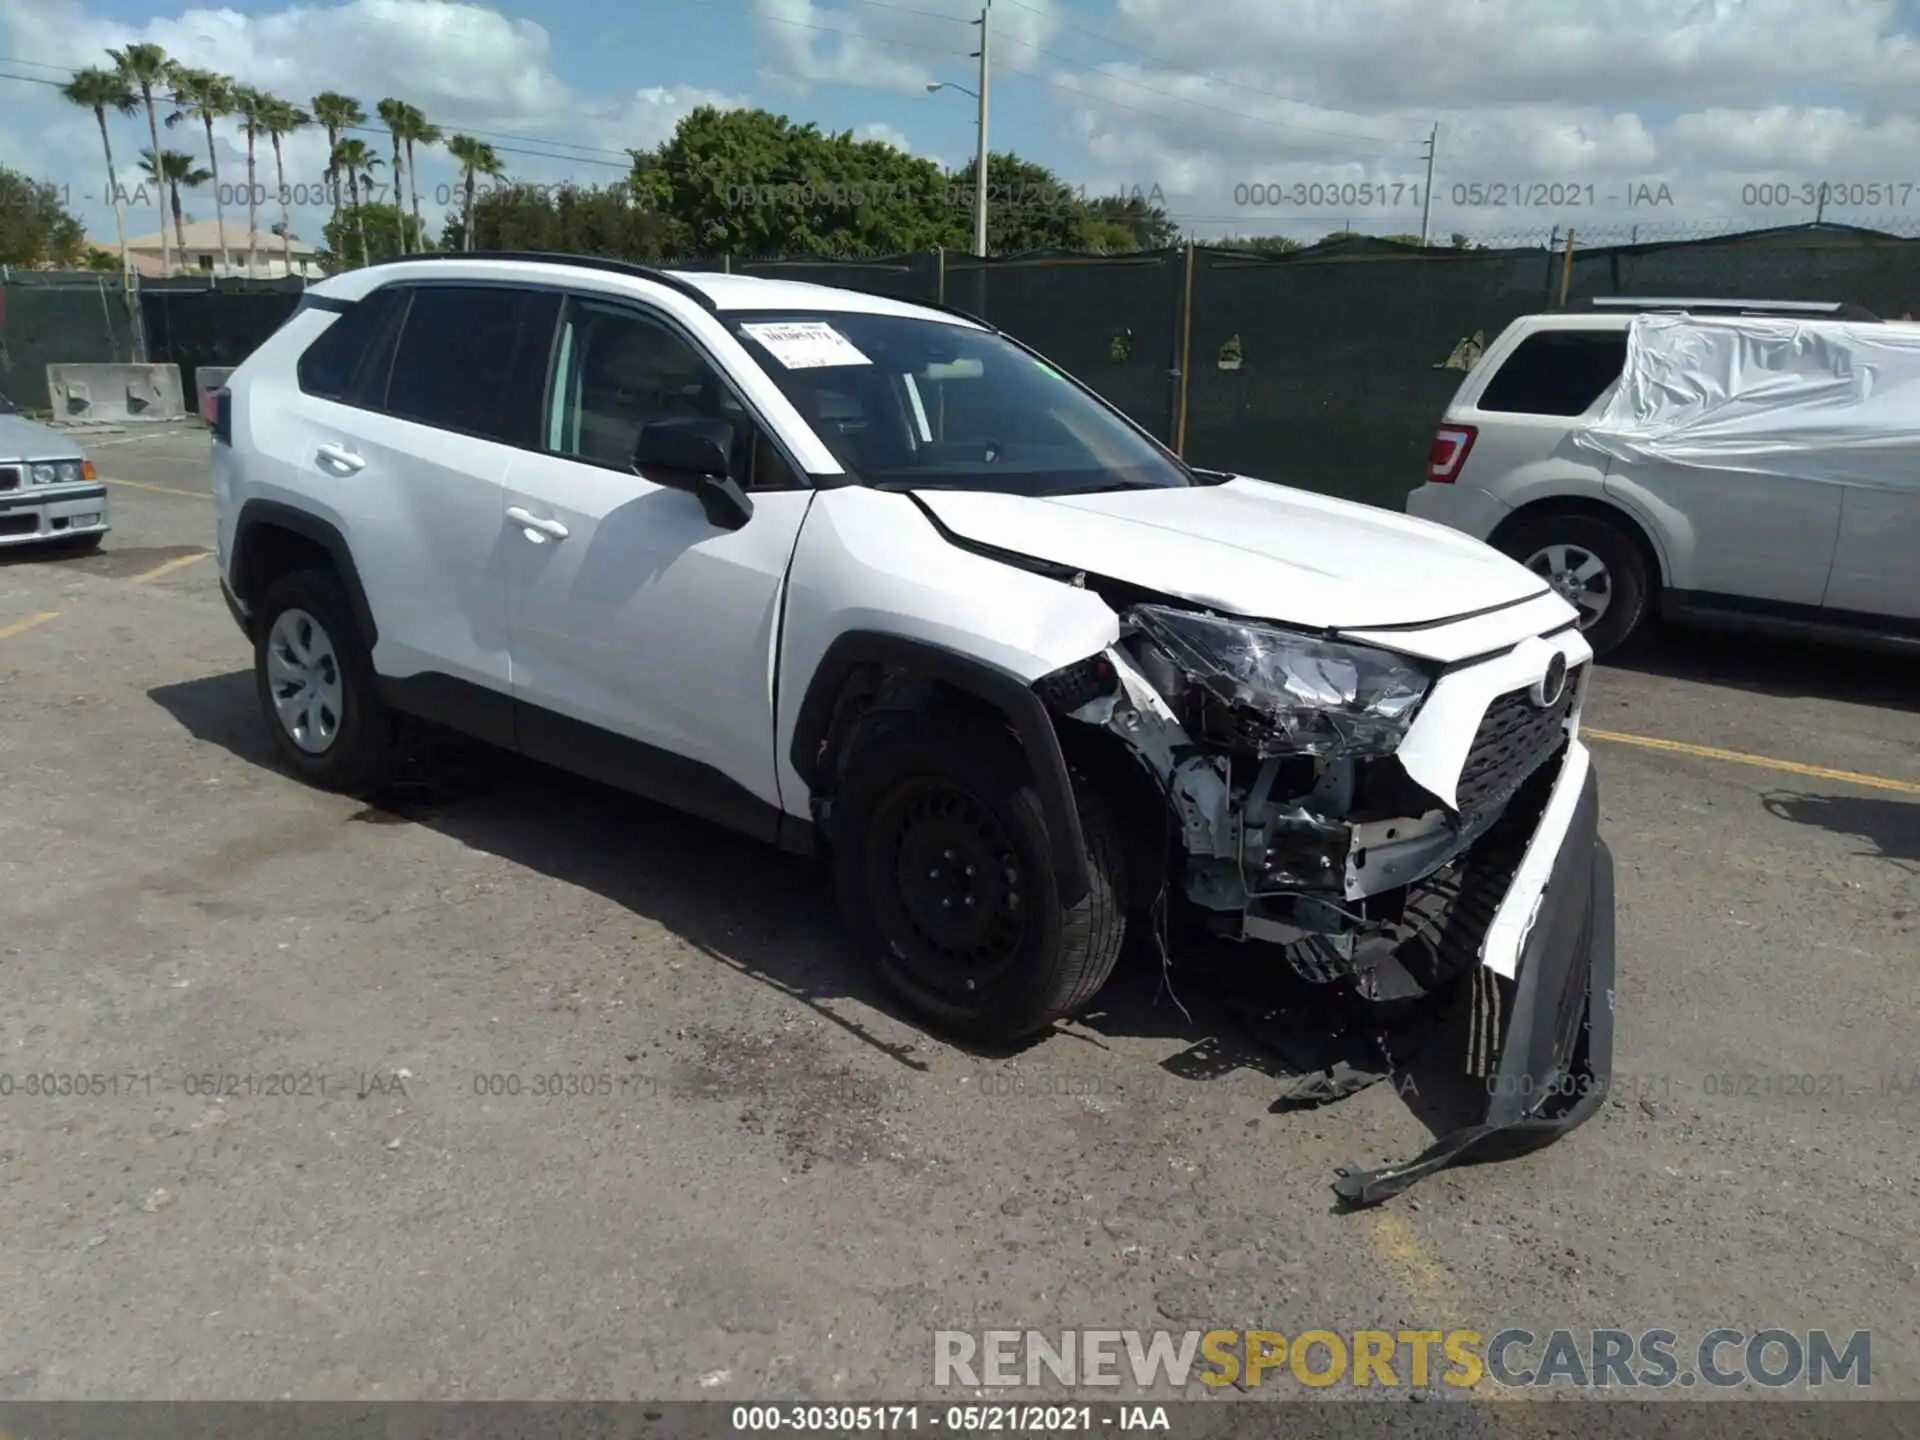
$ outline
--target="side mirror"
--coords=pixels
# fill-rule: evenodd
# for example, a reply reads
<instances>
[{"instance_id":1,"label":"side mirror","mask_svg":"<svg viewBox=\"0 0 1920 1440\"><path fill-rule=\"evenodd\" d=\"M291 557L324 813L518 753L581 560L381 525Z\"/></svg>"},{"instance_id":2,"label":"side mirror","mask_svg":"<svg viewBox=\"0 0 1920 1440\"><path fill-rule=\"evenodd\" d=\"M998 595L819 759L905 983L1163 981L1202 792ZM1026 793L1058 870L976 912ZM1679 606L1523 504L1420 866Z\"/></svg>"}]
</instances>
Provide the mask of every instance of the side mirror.
<instances>
[{"instance_id":1,"label":"side mirror","mask_svg":"<svg viewBox=\"0 0 1920 1440\"><path fill-rule=\"evenodd\" d=\"M754 512L751 500L730 474L730 456L734 440L733 424L723 419L695 417L655 421L642 427L634 450L633 469L645 478L664 486L690 491L698 499L709 522L730 531L742 527Z\"/></svg>"}]
</instances>

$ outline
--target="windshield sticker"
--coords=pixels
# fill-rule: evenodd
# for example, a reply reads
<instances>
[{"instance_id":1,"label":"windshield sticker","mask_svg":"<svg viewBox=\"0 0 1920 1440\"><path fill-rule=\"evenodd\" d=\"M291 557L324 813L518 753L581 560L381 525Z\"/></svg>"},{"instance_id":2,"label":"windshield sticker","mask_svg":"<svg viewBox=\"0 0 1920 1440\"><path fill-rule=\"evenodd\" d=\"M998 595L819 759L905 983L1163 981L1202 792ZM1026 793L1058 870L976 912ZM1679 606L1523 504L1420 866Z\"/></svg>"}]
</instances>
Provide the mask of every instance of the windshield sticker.
<instances>
[{"instance_id":1,"label":"windshield sticker","mask_svg":"<svg viewBox=\"0 0 1920 1440\"><path fill-rule=\"evenodd\" d=\"M762 344L785 369L799 369L867 365L873 362L827 322L743 323L742 332Z\"/></svg>"}]
</instances>

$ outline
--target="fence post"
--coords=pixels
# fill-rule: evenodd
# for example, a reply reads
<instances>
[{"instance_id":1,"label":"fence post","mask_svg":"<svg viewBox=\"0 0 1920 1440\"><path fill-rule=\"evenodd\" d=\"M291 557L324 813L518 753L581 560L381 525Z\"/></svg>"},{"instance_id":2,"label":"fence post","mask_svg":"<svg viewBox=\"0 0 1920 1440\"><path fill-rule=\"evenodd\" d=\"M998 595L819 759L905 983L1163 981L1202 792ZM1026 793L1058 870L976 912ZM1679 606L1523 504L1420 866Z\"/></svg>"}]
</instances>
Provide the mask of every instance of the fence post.
<instances>
[{"instance_id":1,"label":"fence post","mask_svg":"<svg viewBox=\"0 0 1920 1440\"><path fill-rule=\"evenodd\" d=\"M1559 304L1562 309L1566 306L1569 292L1575 240L1575 229L1569 226L1564 257L1559 295Z\"/></svg>"},{"instance_id":2,"label":"fence post","mask_svg":"<svg viewBox=\"0 0 1920 1440\"><path fill-rule=\"evenodd\" d=\"M1195 256L1195 245L1190 239L1185 245L1183 297L1180 307L1180 336L1176 375L1177 392L1173 448L1176 455L1184 459L1187 425Z\"/></svg>"},{"instance_id":3,"label":"fence post","mask_svg":"<svg viewBox=\"0 0 1920 1440\"><path fill-rule=\"evenodd\" d=\"M944 246L936 246L935 250L937 270L937 288L936 297L937 303L944 304L946 296L946 267Z\"/></svg>"}]
</instances>

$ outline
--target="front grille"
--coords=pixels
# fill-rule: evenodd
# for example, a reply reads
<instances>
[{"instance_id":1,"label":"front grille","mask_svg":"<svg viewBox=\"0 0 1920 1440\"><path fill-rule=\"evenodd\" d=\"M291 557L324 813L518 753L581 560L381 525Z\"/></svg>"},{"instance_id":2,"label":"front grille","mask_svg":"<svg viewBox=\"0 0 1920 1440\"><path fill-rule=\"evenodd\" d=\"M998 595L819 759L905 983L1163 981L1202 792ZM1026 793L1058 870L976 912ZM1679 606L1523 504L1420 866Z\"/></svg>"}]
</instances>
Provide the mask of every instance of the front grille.
<instances>
[{"instance_id":1,"label":"front grille","mask_svg":"<svg viewBox=\"0 0 1920 1440\"><path fill-rule=\"evenodd\" d=\"M1559 702L1544 710L1536 708L1524 688L1497 697L1487 709L1459 777L1456 787L1456 808L1467 826L1506 803L1533 773L1561 748L1578 685L1579 671L1571 671Z\"/></svg>"},{"instance_id":2,"label":"front grille","mask_svg":"<svg viewBox=\"0 0 1920 1440\"><path fill-rule=\"evenodd\" d=\"M0 534L13 536L34 534L38 532L39 521L36 513L30 512L17 515L0 515Z\"/></svg>"},{"instance_id":3,"label":"front grille","mask_svg":"<svg viewBox=\"0 0 1920 1440\"><path fill-rule=\"evenodd\" d=\"M22 471L14 467L0 467L0 491L11 491L20 488Z\"/></svg>"}]
</instances>

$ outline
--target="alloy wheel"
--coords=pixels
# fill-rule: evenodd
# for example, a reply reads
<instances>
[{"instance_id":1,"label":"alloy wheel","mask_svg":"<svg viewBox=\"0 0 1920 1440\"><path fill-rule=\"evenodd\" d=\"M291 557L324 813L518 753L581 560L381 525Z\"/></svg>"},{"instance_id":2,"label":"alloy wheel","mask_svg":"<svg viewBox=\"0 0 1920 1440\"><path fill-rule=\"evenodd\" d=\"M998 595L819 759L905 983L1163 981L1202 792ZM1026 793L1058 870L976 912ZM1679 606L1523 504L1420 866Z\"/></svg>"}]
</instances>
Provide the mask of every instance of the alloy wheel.
<instances>
[{"instance_id":1,"label":"alloy wheel","mask_svg":"<svg viewBox=\"0 0 1920 1440\"><path fill-rule=\"evenodd\" d=\"M1548 545L1535 552L1526 562L1527 567L1547 581L1551 589L1575 606L1579 613L1578 628L1583 631L1590 629L1602 619L1612 603L1614 592L1612 576L1599 556L1583 546L1565 543Z\"/></svg>"}]
</instances>

